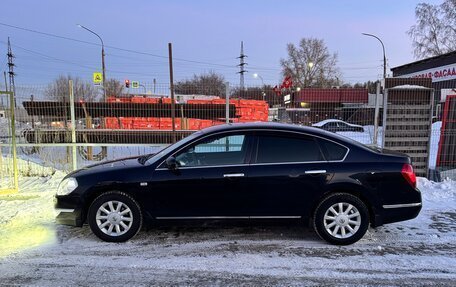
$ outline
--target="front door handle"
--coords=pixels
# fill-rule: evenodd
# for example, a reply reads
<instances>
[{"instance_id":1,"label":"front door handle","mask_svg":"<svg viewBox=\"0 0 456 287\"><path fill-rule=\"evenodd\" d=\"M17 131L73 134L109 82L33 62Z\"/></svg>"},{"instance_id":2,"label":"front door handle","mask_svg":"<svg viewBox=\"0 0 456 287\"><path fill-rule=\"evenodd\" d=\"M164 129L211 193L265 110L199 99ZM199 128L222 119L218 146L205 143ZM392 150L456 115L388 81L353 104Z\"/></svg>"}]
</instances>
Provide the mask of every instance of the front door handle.
<instances>
[{"instance_id":1,"label":"front door handle","mask_svg":"<svg viewBox=\"0 0 456 287\"><path fill-rule=\"evenodd\" d=\"M310 171L305 171L305 174L322 174L326 173L326 170L308 170Z\"/></svg>"},{"instance_id":2,"label":"front door handle","mask_svg":"<svg viewBox=\"0 0 456 287\"><path fill-rule=\"evenodd\" d=\"M226 178L240 177L244 177L244 173L232 173L230 174L224 174L223 176Z\"/></svg>"}]
</instances>

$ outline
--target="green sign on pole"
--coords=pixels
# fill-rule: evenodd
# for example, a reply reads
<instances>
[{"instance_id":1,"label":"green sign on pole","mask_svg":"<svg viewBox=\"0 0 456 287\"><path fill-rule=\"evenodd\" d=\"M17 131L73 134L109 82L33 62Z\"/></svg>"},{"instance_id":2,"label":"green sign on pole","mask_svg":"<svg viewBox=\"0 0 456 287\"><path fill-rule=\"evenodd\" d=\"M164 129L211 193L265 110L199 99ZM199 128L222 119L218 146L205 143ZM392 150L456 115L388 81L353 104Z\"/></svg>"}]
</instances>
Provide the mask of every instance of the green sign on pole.
<instances>
[{"instance_id":1,"label":"green sign on pole","mask_svg":"<svg viewBox=\"0 0 456 287\"><path fill-rule=\"evenodd\" d=\"M133 81L131 82L132 84L132 88L139 88L139 81Z\"/></svg>"}]
</instances>

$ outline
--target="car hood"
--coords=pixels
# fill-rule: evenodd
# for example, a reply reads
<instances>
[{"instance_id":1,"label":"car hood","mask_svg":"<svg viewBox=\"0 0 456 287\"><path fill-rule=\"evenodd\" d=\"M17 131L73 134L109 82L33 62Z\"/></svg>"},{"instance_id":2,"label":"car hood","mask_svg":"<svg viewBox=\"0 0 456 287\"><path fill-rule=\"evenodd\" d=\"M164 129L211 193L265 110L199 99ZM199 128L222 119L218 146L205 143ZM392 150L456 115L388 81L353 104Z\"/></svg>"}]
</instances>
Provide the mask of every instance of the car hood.
<instances>
[{"instance_id":1,"label":"car hood","mask_svg":"<svg viewBox=\"0 0 456 287\"><path fill-rule=\"evenodd\" d=\"M137 156L133 157L125 158L115 160L107 161L100 163L84 167L75 171L74 171L67 175L67 177L77 177L81 176L94 174L99 173L103 173L126 169L143 167L144 166L140 161L141 156Z\"/></svg>"}]
</instances>

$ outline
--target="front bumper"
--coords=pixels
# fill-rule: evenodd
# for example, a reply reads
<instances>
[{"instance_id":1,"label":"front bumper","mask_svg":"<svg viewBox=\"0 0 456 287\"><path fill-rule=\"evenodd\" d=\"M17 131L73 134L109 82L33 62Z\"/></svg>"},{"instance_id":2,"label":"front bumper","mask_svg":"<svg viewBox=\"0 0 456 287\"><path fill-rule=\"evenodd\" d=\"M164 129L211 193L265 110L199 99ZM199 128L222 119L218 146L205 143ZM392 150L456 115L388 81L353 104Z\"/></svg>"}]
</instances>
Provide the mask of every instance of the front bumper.
<instances>
[{"instance_id":1,"label":"front bumper","mask_svg":"<svg viewBox=\"0 0 456 287\"><path fill-rule=\"evenodd\" d=\"M83 225L83 218L82 214L83 214L81 205L79 205L79 197L61 196L54 196L54 206L56 213L56 223L66 225L79 226L79 227Z\"/></svg>"},{"instance_id":2,"label":"front bumper","mask_svg":"<svg viewBox=\"0 0 456 287\"><path fill-rule=\"evenodd\" d=\"M81 214L81 210L71 209L62 209L56 208L57 215L56 218L56 223L64 225L78 226L82 226Z\"/></svg>"}]
</instances>

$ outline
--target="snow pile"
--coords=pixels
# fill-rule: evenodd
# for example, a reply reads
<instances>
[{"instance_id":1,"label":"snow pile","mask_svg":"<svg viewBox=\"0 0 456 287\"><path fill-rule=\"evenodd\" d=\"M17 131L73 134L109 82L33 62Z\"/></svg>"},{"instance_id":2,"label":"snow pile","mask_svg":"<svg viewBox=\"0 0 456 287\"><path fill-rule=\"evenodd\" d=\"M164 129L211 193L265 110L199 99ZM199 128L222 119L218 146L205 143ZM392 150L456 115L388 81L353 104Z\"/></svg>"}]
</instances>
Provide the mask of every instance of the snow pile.
<instances>
[{"instance_id":1,"label":"snow pile","mask_svg":"<svg viewBox=\"0 0 456 287\"><path fill-rule=\"evenodd\" d=\"M364 130L364 132L337 132L337 134L341 135L359 142L363 144L369 145L373 144L374 130L374 126L372 125L365 125L367 126L363 126ZM378 133L377 146L379 147L383 146L382 145L383 127L378 127Z\"/></svg>"},{"instance_id":2,"label":"snow pile","mask_svg":"<svg viewBox=\"0 0 456 287\"><path fill-rule=\"evenodd\" d=\"M451 180L447 179L442 182L437 183L424 178L419 177L418 180L418 188L422 191L423 200L426 201L438 202L444 205L448 204L452 205L455 203L450 200L456 200L456 182Z\"/></svg>"},{"instance_id":3,"label":"snow pile","mask_svg":"<svg viewBox=\"0 0 456 287\"><path fill-rule=\"evenodd\" d=\"M56 170L52 176L44 177L20 177L19 184L21 188L19 193L0 196L0 237L3 241L0 245L0 257L12 254L25 250L43 246L54 242L55 238L55 228L53 223L55 215L53 207L53 197L64 174Z\"/></svg>"},{"instance_id":4,"label":"snow pile","mask_svg":"<svg viewBox=\"0 0 456 287\"><path fill-rule=\"evenodd\" d=\"M429 88L417 85L412 85L406 84L408 85L404 85L396 86L392 88L389 89L394 90L409 89L413 90L416 89L429 90Z\"/></svg>"}]
</instances>

